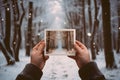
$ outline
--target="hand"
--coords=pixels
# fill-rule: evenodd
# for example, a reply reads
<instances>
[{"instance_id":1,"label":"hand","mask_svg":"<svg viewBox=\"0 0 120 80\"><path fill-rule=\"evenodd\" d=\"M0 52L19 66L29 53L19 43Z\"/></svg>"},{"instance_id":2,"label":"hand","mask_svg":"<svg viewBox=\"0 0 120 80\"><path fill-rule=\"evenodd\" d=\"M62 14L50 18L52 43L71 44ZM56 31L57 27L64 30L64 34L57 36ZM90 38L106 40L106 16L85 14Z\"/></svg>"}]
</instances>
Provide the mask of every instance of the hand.
<instances>
[{"instance_id":1,"label":"hand","mask_svg":"<svg viewBox=\"0 0 120 80\"><path fill-rule=\"evenodd\" d=\"M46 61L48 58L48 56L44 56L44 52L45 42L44 41L40 41L33 49L31 55L31 63L35 65L41 69L42 70L44 66Z\"/></svg>"},{"instance_id":2,"label":"hand","mask_svg":"<svg viewBox=\"0 0 120 80\"><path fill-rule=\"evenodd\" d=\"M71 59L72 57L76 62L79 68L80 68L86 64L90 62L90 56L88 50L81 42L77 41L76 42L74 45L74 47L76 51L76 54L73 58L71 55Z\"/></svg>"}]
</instances>

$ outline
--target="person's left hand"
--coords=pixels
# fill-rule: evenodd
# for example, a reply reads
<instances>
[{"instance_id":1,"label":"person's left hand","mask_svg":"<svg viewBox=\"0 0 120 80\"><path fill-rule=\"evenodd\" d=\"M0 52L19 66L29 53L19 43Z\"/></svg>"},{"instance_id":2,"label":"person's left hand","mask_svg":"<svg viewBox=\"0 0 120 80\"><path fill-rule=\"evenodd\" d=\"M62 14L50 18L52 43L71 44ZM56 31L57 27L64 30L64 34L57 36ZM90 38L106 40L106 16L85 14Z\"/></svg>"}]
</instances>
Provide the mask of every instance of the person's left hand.
<instances>
[{"instance_id":1,"label":"person's left hand","mask_svg":"<svg viewBox=\"0 0 120 80\"><path fill-rule=\"evenodd\" d=\"M31 63L37 66L38 67L42 70L44 67L46 61L49 57L48 56L44 56L44 52L45 42L44 41L40 41L33 49L31 55Z\"/></svg>"}]
</instances>

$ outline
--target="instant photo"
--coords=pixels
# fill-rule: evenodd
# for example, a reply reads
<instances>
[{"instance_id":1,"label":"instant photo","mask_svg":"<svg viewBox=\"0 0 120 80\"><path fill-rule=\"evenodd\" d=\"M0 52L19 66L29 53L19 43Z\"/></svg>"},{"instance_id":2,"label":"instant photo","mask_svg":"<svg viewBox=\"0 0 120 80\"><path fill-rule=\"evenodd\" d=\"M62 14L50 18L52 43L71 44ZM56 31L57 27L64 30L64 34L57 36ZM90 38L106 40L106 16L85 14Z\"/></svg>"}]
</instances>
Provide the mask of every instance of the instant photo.
<instances>
[{"instance_id":1,"label":"instant photo","mask_svg":"<svg viewBox=\"0 0 120 80\"><path fill-rule=\"evenodd\" d=\"M67 55L74 56L75 54L74 46L75 40L75 29L62 29L56 30L46 29L45 32L45 41L46 45L45 50L45 55Z\"/></svg>"}]
</instances>

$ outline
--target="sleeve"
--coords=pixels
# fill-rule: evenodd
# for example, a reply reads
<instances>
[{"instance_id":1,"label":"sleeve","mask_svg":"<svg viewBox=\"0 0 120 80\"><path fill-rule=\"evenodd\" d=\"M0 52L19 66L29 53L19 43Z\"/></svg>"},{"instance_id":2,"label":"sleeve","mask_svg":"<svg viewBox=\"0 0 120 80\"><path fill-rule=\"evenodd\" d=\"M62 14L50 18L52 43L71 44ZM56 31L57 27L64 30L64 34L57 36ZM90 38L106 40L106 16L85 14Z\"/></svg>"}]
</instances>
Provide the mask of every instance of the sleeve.
<instances>
[{"instance_id":1,"label":"sleeve","mask_svg":"<svg viewBox=\"0 0 120 80\"><path fill-rule=\"evenodd\" d=\"M21 73L17 76L16 80L40 80L41 77L43 73L38 67L30 63L31 64L27 64Z\"/></svg>"},{"instance_id":2,"label":"sleeve","mask_svg":"<svg viewBox=\"0 0 120 80\"><path fill-rule=\"evenodd\" d=\"M95 62L91 62L82 67L79 71L79 76L80 76L82 80L105 80L105 78L103 74L102 74L98 68L97 64Z\"/></svg>"}]
</instances>

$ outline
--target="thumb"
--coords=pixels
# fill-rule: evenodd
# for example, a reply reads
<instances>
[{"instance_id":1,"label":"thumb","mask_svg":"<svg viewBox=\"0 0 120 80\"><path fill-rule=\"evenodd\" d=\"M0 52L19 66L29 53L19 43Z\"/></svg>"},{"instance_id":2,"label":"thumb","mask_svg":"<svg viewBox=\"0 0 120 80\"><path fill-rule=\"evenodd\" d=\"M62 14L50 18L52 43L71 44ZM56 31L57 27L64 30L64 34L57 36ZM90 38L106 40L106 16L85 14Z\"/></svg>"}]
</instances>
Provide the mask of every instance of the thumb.
<instances>
[{"instance_id":1,"label":"thumb","mask_svg":"<svg viewBox=\"0 0 120 80\"><path fill-rule=\"evenodd\" d=\"M74 45L74 47L76 51L76 55L81 54L81 49L76 42Z\"/></svg>"},{"instance_id":2,"label":"thumb","mask_svg":"<svg viewBox=\"0 0 120 80\"><path fill-rule=\"evenodd\" d=\"M44 56L45 61L49 59L49 56Z\"/></svg>"}]
</instances>

